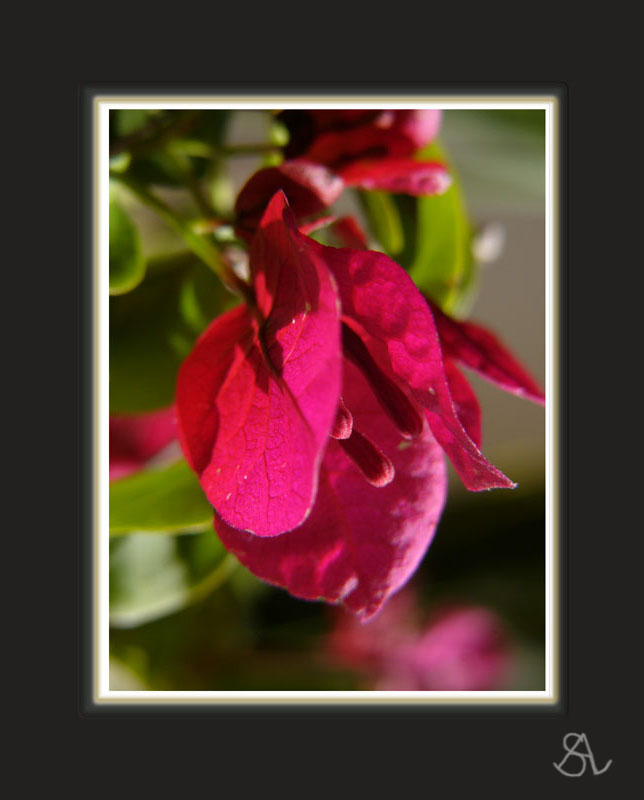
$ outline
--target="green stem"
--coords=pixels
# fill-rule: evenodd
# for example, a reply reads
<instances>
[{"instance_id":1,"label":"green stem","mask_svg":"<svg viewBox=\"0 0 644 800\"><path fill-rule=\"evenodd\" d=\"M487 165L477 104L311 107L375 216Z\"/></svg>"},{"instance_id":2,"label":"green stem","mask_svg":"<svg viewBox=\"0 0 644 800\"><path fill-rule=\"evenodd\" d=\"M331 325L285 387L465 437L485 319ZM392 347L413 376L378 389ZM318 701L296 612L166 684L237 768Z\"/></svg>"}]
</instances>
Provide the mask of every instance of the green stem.
<instances>
[{"instance_id":1,"label":"green stem","mask_svg":"<svg viewBox=\"0 0 644 800\"><path fill-rule=\"evenodd\" d=\"M117 173L110 171L110 177L127 188L131 192L145 205L151 209L174 231L183 239L190 250L202 260L216 274L225 282L229 282L230 270L222 258L219 251L212 241L194 232L189 224L178 216L175 211L154 195L141 183L126 173Z\"/></svg>"},{"instance_id":2,"label":"green stem","mask_svg":"<svg viewBox=\"0 0 644 800\"><path fill-rule=\"evenodd\" d=\"M227 554L224 558L211 573L190 588L176 592L165 597L162 605L158 605L144 610L143 614L139 613L134 615L123 609L113 608L110 612L110 624L120 627L129 627L133 625L143 624L180 611L205 599L217 589L222 586L237 566L238 562L232 554Z\"/></svg>"},{"instance_id":3,"label":"green stem","mask_svg":"<svg viewBox=\"0 0 644 800\"><path fill-rule=\"evenodd\" d=\"M203 216L208 217L215 217L216 213L204 195L200 184L193 172L191 167L189 158L183 154L167 152L167 156L173 164L176 171L177 176L185 186L193 198L198 209Z\"/></svg>"},{"instance_id":4,"label":"green stem","mask_svg":"<svg viewBox=\"0 0 644 800\"><path fill-rule=\"evenodd\" d=\"M238 562L234 556L229 553L224 558L220 564L200 582L196 584L189 590L187 600L189 604L199 602L204 599L223 584L232 573L237 566Z\"/></svg>"}]
</instances>

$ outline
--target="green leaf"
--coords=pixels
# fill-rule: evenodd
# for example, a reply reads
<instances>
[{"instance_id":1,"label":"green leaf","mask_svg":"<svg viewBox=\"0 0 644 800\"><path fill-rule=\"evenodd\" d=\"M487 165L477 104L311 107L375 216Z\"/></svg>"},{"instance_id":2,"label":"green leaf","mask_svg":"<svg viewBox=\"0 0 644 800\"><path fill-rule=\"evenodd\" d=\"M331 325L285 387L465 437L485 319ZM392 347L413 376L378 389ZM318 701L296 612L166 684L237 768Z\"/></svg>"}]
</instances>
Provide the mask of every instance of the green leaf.
<instances>
[{"instance_id":1,"label":"green leaf","mask_svg":"<svg viewBox=\"0 0 644 800\"><path fill-rule=\"evenodd\" d=\"M217 110L206 110L201 113L196 124L190 133L190 138L197 139L217 148L222 146L226 138L231 117L231 110L219 109Z\"/></svg>"},{"instance_id":2,"label":"green leaf","mask_svg":"<svg viewBox=\"0 0 644 800\"><path fill-rule=\"evenodd\" d=\"M403 249L405 242L403 227L399 211L391 195L387 193L378 191L360 191L359 195L366 213L371 232L389 256L396 257Z\"/></svg>"},{"instance_id":3,"label":"green leaf","mask_svg":"<svg viewBox=\"0 0 644 800\"><path fill-rule=\"evenodd\" d=\"M460 183L451 165L452 184L448 190L441 195L418 198L416 209L416 245L413 259L409 267L410 274L417 286L449 313L458 313L466 301L476 279L476 270L471 247L473 230L468 218ZM446 162L447 158L439 144L435 143L422 151L419 157Z\"/></svg>"},{"instance_id":4,"label":"green leaf","mask_svg":"<svg viewBox=\"0 0 644 800\"><path fill-rule=\"evenodd\" d=\"M134 154L128 171L130 175L143 184L152 184L161 186L176 187L184 187L184 172L178 169L176 162L171 154L162 150L152 152L141 155ZM200 176L204 169L203 160L195 160L201 165Z\"/></svg>"},{"instance_id":5,"label":"green leaf","mask_svg":"<svg viewBox=\"0 0 644 800\"><path fill-rule=\"evenodd\" d=\"M173 537L135 534L110 542L110 623L112 627L125 628L134 627L168 615L203 599L223 583L237 564L233 556L227 554L212 529L189 537Z\"/></svg>"},{"instance_id":6,"label":"green leaf","mask_svg":"<svg viewBox=\"0 0 644 800\"><path fill-rule=\"evenodd\" d=\"M173 402L178 368L191 349L196 338L214 318L237 303L238 299L227 290L216 276L191 253L150 260L146 279L131 293L110 299L110 413L140 413L166 407Z\"/></svg>"},{"instance_id":7,"label":"green leaf","mask_svg":"<svg viewBox=\"0 0 644 800\"><path fill-rule=\"evenodd\" d=\"M135 226L123 208L114 200L110 198L109 213L109 270L110 294L122 294L130 291L140 284L144 277L146 266L140 238Z\"/></svg>"},{"instance_id":8,"label":"green leaf","mask_svg":"<svg viewBox=\"0 0 644 800\"><path fill-rule=\"evenodd\" d=\"M191 111L190 117L187 112L166 112L158 133L146 142L141 152L136 151L132 153L131 175L143 184L177 187L185 185L185 170L177 169L176 159L171 155L179 150L188 157L188 167L198 179L205 177L209 167L211 155L223 146L230 114L227 110L202 110L198 112ZM181 147L181 142L186 140L192 143L192 154L186 153ZM204 144L207 150L195 150L195 145Z\"/></svg>"},{"instance_id":9,"label":"green leaf","mask_svg":"<svg viewBox=\"0 0 644 800\"><path fill-rule=\"evenodd\" d=\"M143 532L187 533L211 525L213 517L213 509L206 499L196 476L183 459L168 467L145 471L114 481L110 485L110 535L118 535L134 531Z\"/></svg>"},{"instance_id":10,"label":"green leaf","mask_svg":"<svg viewBox=\"0 0 644 800\"><path fill-rule=\"evenodd\" d=\"M113 134L117 137L122 137L130 135L144 127L150 120L152 116L149 110L143 109L114 109L110 111L110 121Z\"/></svg>"},{"instance_id":11,"label":"green leaf","mask_svg":"<svg viewBox=\"0 0 644 800\"><path fill-rule=\"evenodd\" d=\"M542 138L545 136L545 110L530 110L526 109L516 110L496 110L478 110L478 115L496 125L503 125L512 128L516 128Z\"/></svg>"}]
</instances>

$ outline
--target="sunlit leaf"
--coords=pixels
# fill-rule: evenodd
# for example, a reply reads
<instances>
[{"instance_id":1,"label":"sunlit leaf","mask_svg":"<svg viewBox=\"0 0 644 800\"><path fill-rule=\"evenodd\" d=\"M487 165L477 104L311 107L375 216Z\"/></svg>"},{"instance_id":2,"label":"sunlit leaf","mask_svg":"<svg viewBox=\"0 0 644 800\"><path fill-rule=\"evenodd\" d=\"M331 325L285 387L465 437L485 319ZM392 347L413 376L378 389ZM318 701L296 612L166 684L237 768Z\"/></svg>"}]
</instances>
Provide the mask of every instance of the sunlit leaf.
<instances>
[{"instance_id":1,"label":"sunlit leaf","mask_svg":"<svg viewBox=\"0 0 644 800\"><path fill-rule=\"evenodd\" d=\"M146 266L140 238L133 222L116 200L110 198L109 213L109 272L110 294L121 294L131 291L143 280Z\"/></svg>"},{"instance_id":2,"label":"sunlit leaf","mask_svg":"<svg viewBox=\"0 0 644 800\"><path fill-rule=\"evenodd\" d=\"M361 191L360 196L366 212L371 231L386 253L395 258L403 249L405 242L403 225L399 211L391 195L378 191Z\"/></svg>"},{"instance_id":3,"label":"sunlit leaf","mask_svg":"<svg viewBox=\"0 0 644 800\"><path fill-rule=\"evenodd\" d=\"M468 218L460 184L452 166L450 165L451 187L441 195L418 198L416 212L416 243L414 256L409 268L410 275L421 290L428 294L438 305L448 312L457 313L473 284L476 274L471 245L473 230ZM424 158L436 159L446 164L447 158L440 145L434 143L419 154Z\"/></svg>"},{"instance_id":4,"label":"sunlit leaf","mask_svg":"<svg viewBox=\"0 0 644 800\"><path fill-rule=\"evenodd\" d=\"M189 537L176 537L135 534L112 542L110 549L110 626L121 628L134 627L168 615L203 599L218 588L227 578L236 565L234 558L227 554L212 530Z\"/></svg>"},{"instance_id":5,"label":"sunlit leaf","mask_svg":"<svg viewBox=\"0 0 644 800\"><path fill-rule=\"evenodd\" d=\"M213 517L213 509L206 499L195 474L184 461L180 460L168 467L143 471L110 483L110 534L121 534L133 531L164 532L170 533L185 532L210 525Z\"/></svg>"}]
</instances>

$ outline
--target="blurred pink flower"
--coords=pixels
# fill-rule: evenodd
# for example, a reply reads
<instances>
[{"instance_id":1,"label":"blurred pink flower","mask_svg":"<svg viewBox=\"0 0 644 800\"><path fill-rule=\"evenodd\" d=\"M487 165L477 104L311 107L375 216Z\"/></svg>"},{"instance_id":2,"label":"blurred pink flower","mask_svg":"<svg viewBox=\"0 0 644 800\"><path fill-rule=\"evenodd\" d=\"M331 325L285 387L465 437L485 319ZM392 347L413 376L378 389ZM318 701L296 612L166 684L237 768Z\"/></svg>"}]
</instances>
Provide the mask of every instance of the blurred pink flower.
<instances>
[{"instance_id":1,"label":"blurred pink flower","mask_svg":"<svg viewBox=\"0 0 644 800\"><path fill-rule=\"evenodd\" d=\"M433 141L440 128L442 111L434 109L369 110L322 109L318 110L287 110L279 116L289 131L290 140L285 150L286 158L325 166L343 180L346 185L369 190L379 190L420 196L442 193L450 186L450 178L444 166L434 161L417 161L414 157L415 152Z\"/></svg>"},{"instance_id":2,"label":"blurred pink flower","mask_svg":"<svg viewBox=\"0 0 644 800\"><path fill-rule=\"evenodd\" d=\"M124 477L143 468L145 464L177 437L174 406L169 408L142 414L120 415L111 415L109 422L109 481Z\"/></svg>"},{"instance_id":3,"label":"blurred pink flower","mask_svg":"<svg viewBox=\"0 0 644 800\"><path fill-rule=\"evenodd\" d=\"M374 620L361 624L347 614L338 615L338 621L331 637L329 651L335 661L363 672L370 689L390 691L478 691L499 689L507 679L511 666L511 655L505 632L497 616L485 608L465 607L446 609L423 626L419 622L418 608L412 591L404 591L393 597Z\"/></svg>"}]
</instances>

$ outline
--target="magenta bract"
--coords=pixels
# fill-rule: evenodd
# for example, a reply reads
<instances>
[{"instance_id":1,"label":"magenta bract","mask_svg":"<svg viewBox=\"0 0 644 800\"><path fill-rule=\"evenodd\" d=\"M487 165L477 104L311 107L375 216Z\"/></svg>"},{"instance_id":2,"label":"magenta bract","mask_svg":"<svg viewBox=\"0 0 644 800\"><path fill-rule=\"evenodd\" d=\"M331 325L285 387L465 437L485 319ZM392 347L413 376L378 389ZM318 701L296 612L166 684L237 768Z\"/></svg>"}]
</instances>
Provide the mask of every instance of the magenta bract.
<instances>
[{"instance_id":1,"label":"magenta bract","mask_svg":"<svg viewBox=\"0 0 644 800\"><path fill-rule=\"evenodd\" d=\"M282 192L277 192L268 205L250 247L251 289L247 303L215 319L180 369L177 388L177 412L182 446L216 512L215 527L226 547L257 576L303 598L340 602L366 620L412 575L432 539L446 498L445 451L469 490L515 486L479 452L481 433L480 409L469 384L444 353L431 308L402 268L382 253L323 246L302 234ZM355 241L363 241L358 227L348 226Z\"/></svg>"},{"instance_id":2,"label":"magenta bract","mask_svg":"<svg viewBox=\"0 0 644 800\"><path fill-rule=\"evenodd\" d=\"M382 366L382 371L399 387L404 388L420 413L427 416L432 433L448 455L466 487L473 491L503 487L509 488L515 486L506 476L487 461L465 429L456 412L445 370L440 342L429 307L406 272L385 255L376 252L324 247L311 240L309 248L318 251L336 279L341 302L343 319L359 337L369 352Z\"/></svg>"},{"instance_id":3,"label":"magenta bract","mask_svg":"<svg viewBox=\"0 0 644 800\"><path fill-rule=\"evenodd\" d=\"M521 366L505 345L492 333L481 326L470 322L457 321L449 317L436 306L432 301L428 299L442 344L445 359L449 359L473 370L483 377L506 391L541 404L545 403L545 394L525 368Z\"/></svg>"},{"instance_id":4,"label":"magenta bract","mask_svg":"<svg viewBox=\"0 0 644 800\"><path fill-rule=\"evenodd\" d=\"M143 414L111 415L109 422L109 478L113 480L126 476L143 468L145 464L177 437L174 406L169 408Z\"/></svg>"},{"instance_id":5,"label":"magenta bract","mask_svg":"<svg viewBox=\"0 0 644 800\"><path fill-rule=\"evenodd\" d=\"M444 166L435 162L415 161L412 157L416 151L428 144L435 138L440 127L441 110L337 110L287 111L280 116L289 130L291 139L285 150L286 158L324 165L341 177L345 184L369 190L379 190L420 196L443 193L448 187L450 180Z\"/></svg>"},{"instance_id":6,"label":"magenta bract","mask_svg":"<svg viewBox=\"0 0 644 800\"><path fill-rule=\"evenodd\" d=\"M251 246L250 266L256 300L255 308L242 306L217 318L200 339L180 369L177 386L177 409L181 440L188 461L197 472L209 500L228 524L259 536L274 536L298 526L309 513L316 494L320 461L335 417L340 391L341 360L339 310L334 280L318 257L303 250L293 217L281 193L271 201Z\"/></svg>"},{"instance_id":7,"label":"magenta bract","mask_svg":"<svg viewBox=\"0 0 644 800\"><path fill-rule=\"evenodd\" d=\"M264 539L233 529L219 518L215 520L216 530L225 546L258 577L287 589L292 595L309 600L322 599L333 603L340 602L363 619L371 617L392 593L402 586L416 569L432 539L444 505L447 482L443 453L426 424L418 437L411 443L403 438L397 428L383 413L368 384L357 368L345 361L343 395L357 428L388 455L395 469L395 478L382 488L377 488L367 481L357 465L344 451L340 442L330 439L322 462L317 498L310 517L298 528L275 538Z\"/></svg>"},{"instance_id":8,"label":"magenta bract","mask_svg":"<svg viewBox=\"0 0 644 800\"><path fill-rule=\"evenodd\" d=\"M286 162L278 166L261 169L254 173L242 188L235 203L236 227L237 235L247 240L251 239L270 200L278 190L283 190L291 209L299 221L330 207L340 196L344 188L343 180L321 165L302 162Z\"/></svg>"}]
</instances>

